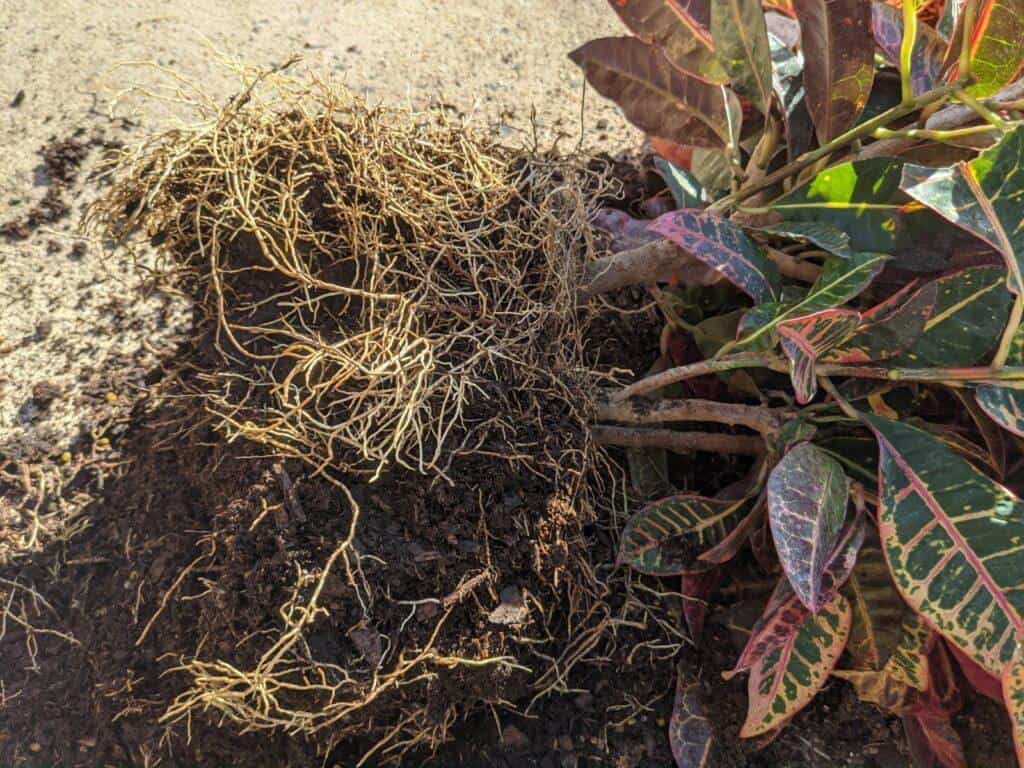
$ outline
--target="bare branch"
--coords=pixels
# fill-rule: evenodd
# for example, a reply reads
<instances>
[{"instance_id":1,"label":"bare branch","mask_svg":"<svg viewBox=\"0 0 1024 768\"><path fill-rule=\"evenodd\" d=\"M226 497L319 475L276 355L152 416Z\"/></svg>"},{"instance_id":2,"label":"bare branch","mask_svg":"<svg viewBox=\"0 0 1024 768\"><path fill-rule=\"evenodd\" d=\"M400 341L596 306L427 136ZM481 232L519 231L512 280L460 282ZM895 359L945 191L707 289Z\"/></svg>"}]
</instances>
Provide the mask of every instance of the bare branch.
<instances>
[{"instance_id":1,"label":"bare branch","mask_svg":"<svg viewBox=\"0 0 1024 768\"><path fill-rule=\"evenodd\" d=\"M759 437L752 436L694 432L682 432L669 429L644 429L599 425L591 429L596 444L640 448L661 448L677 453L689 454L698 451L727 454L756 455L762 454L765 448L763 440Z\"/></svg>"},{"instance_id":2,"label":"bare branch","mask_svg":"<svg viewBox=\"0 0 1024 768\"><path fill-rule=\"evenodd\" d=\"M782 409L773 409L734 403L728 403L699 399L682 400L672 399L649 404L641 402L611 402L601 403L596 406L596 418L603 421L614 421L638 424L652 424L664 422L683 421L711 422L746 427L765 434L775 434L790 416Z\"/></svg>"}]
</instances>

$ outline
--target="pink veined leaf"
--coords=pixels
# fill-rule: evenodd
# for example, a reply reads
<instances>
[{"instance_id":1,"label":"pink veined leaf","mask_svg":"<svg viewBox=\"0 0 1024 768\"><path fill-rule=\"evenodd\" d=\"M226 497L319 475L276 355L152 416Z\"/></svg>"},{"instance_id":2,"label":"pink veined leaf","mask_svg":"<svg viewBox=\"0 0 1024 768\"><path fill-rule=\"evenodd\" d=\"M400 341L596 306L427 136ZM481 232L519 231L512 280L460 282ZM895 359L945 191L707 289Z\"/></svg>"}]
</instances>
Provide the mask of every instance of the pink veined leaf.
<instances>
[{"instance_id":1,"label":"pink veined leaf","mask_svg":"<svg viewBox=\"0 0 1024 768\"><path fill-rule=\"evenodd\" d=\"M714 742L714 731L701 700L699 681L686 681L680 668L677 672L676 691L669 728L669 737L671 749L677 768L706 768Z\"/></svg>"},{"instance_id":2,"label":"pink veined leaf","mask_svg":"<svg viewBox=\"0 0 1024 768\"><path fill-rule=\"evenodd\" d=\"M722 564L734 558L747 541L755 527L762 519L765 508L766 498L763 494L758 499L751 511L730 533L717 544L699 556L699 561L716 564Z\"/></svg>"},{"instance_id":3,"label":"pink veined leaf","mask_svg":"<svg viewBox=\"0 0 1024 768\"><path fill-rule=\"evenodd\" d=\"M784 572L800 600L813 612L819 610L823 603L822 578L840 537L846 513L848 497L848 481L839 462L812 443L803 443L790 450L772 471L767 484L769 519L775 544Z\"/></svg>"},{"instance_id":4,"label":"pink veined leaf","mask_svg":"<svg viewBox=\"0 0 1024 768\"><path fill-rule=\"evenodd\" d=\"M676 243L693 256L719 273L759 303L773 301L778 295L780 280L778 268L740 228L720 216L697 209L687 209L664 214L651 224L651 229Z\"/></svg>"},{"instance_id":5,"label":"pink veined leaf","mask_svg":"<svg viewBox=\"0 0 1024 768\"><path fill-rule=\"evenodd\" d=\"M912 282L888 299L863 313L860 326L848 338L823 354L819 359L823 362L846 364L858 364L887 360L903 353L911 347L923 331L934 310L938 285L933 281L916 290L917 284Z\"/></svg>"},{"instance_id":6,"label":"pink veined leaf","mask_svg":"<svg viewBox=\"0 0 1024 768\"><path fill-rule=\"evenodd\" d=\"M1011 722L1014 745L1019 765L1024 765L1024 645L1019 643L1012 659L1003 672L1001 678L1002 697Z\"/></svg>"},{"instance_id":7,"label":"pink veined leaf","mask_svg":"<svg viewBox=\"0 0 1024 768\"><path fill-rule=\"evenodd\" d=\"M804 404L813 399L817 391L816 366L818 359L850 337L861 323L861 316L857 311L846 309L830 309L785 321L778 324L777 328L782 348L790 362L790 373L798 403Z\"/></svg>"}]
</instances>

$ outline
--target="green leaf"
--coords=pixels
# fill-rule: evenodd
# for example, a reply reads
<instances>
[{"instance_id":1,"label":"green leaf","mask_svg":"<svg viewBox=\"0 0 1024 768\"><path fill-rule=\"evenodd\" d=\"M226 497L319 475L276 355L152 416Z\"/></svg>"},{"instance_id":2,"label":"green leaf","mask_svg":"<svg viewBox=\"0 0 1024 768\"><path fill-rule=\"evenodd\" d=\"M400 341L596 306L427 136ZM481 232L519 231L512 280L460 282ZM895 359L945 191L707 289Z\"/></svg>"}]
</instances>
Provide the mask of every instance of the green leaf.
<instances>
[{"instance_id":1,"label":"green leaf","mask_svg":"<svg viewBox=\"0 0 1024 768\"><path fill-rule=\"evenodd\" d=\"M1004 256L1010 275L1008 286L1014 294L1024 294L1024 227L1020 226L1024 193L1024 128L1018 127L972 161L943 168L909 165L905 166L901 186L907 193L951 222L984 240Z\"/></svg>"},{"instance_id":2,"label":"green leaf","mask_svg":"<svg viewBox=\"0 0 1024 768\"><path fill-rule=\"evenodd\" d=\"M691 75L675 67L656 47L631 37L621 38L603 38L590 41L570 54L570 59L582 68L588 81L600 94L616 102L630 121L643 130L659 137L681 144L709 147L723 147L730 143L730 126L738 133L741 117L741 110L736 96L726 89Z\"/></svg>"},{"instance_id":3,"label":"green leaf","mask_svg":"<svg viewBox=\"0 0 1024 768\"><path fill-rule=\"evenodd\" d=\"M843 163L820 172L798 188L778 199L771 207L788 222L820 222L846 233L853 251L868 251L892 254L912 244L920 231L933 225L936 216L913 205L911 200L900 188L903 160L882 157ZM916 247L922 246L919 238Z\"/></svg>"},{"instance_id":4,"label":"green leaf","mask_svg":"<svg viewBox=\"0 0 1024 768\"><path fill-rule=\"evenodd\" d=\"M879 530L893 578L903 598L949 641L993 675L998 676L1013 655L1017 634L1024 625L1024 505L1008 490L988 478L936 438L914 427L870 414L860 414L863 421L874 431L879 447Z\"/></svg>"},{"instance_id":5,"label":"green leaf","mask_svg":"<svg viewBox=\"0 0 1024 768\"><path fill-rule=\"evenodd\" d=\"M942 84L943 80L943 64L947 48L947 44L932 27L919 21L917 25L917 32L911 56L911 77L914 95L920 95ZM872 27L875 40L890 63L899 68L901 47L903 36L903 25L902 12L900 8L878 0L873 0L872 5Z\"/></svg>"},{"instance_id":6,"label":"green leaf","mask_svg":"<svg viewBox=\"0 0 1024 768\"><path fill-rule=\"evenodd\" d=\"M671 749L677 768L706 768L714 742L714 732L700 697L701 685L696 681L686 681L681 667L677 672L676 692L669 727L669 737Z\"/></svg>"},{"instance_id":7,"label":"green leaf","mask_svg":"<svg viewBox=\"0 0 1024 768\"><path fill-rule=\"evenodd\" d=\"M801 30L801 39L805 63L804 81L809 111L814 120L819 141L823 144L838 136L853 124L867 103L874 77L874 41L871 34L871 6L862 0L794 0L793 5Z\"/></svg>"},{"instance_id":8,"label":"green leaf","mask_svg":"<svg viewBox=\"0 0 1024 768\"><path fill-rule=\"evenodd\" d=\"M970 46L970 73L975 82L966 90L972 95L979 98L990 96L1019 77L1024 59L1024 0L981 0ZM958 77L956 66L950 74L950 79ZM958 31L955 42L962 38L962 32Z\"/></svg>"},{"instance_id":9,"label":"green leaf","mask_svg":"<svg viewBox=\"0 0 1024 768\"><path fill-rule=\"evenodd\" d=\"M830 309L782 322L777 327L783 351L790 362L790 373L798 404L804 404L813 399L817 391L816 363L819 358L849 337L861 322L860 312L846 309Z\"/></svg>"},{"instance_id":10,"label":"green leaf","mask_svg":"<svg viewBox=\"0 0 1024 768\"><path fill-rule=\"evenodd\" d=\"M860 326L855 333L822 356L821 360L842 364L859 364L886 360L901 354L911 347L924 331L925 326L934 311L938 286L932 282L906 297L916 286L911 282L887 300L863 313Z\"/></svg>"},{"instance_id":11,"label":"green leaf","mask_svg":"<svg viewBox=\"0 0 1024 768\"><path fill-rule=\"evenodd\" d=\"M978 386L975 393L976 401L986 414L1000 426L1017 435L1024 437L1024 391L1008 387L986 384ZM1006 361L1007 366L1024 366L1024 326L1018 326L1012 339Z\"/></svg>"},{"instance_id":12,"label":"green leaf","mask_svg":"<svg viewBox=\"0 0 1024 768\"><path fill-rule=\"evenodd\" d=\"M748 714L739 735L744 738L760 735L780 727L793 715L809 703L824 684L839 658L848 637L851 623L851 610L848 600L838 593L816 613L811 613L795 598L773 613L762 634L773 639L751 667L748 685Z\"/></svg>"},{"instance_id":13,"label":"green leaf","mask_svg":"<svg viewBox=\"0 0 1024 768\"><path fill-rule=\"evenodd\" d=\"M664 179L672 196L677 208L699 208L708 201L706 193L697 180L687 171L657 155L654 159L654 164Z\"/></svg>"},{"instance_id":14,"label":"green leaf","mask_svg":"<svg viewBox=\"0 0 1024 768\"><path fill-rule=\"evenodd\" d=\"M847 259L836 257L827 260L816 282L802 299L785 307L774 303L755 308L756 313L749 313L741 323L741 343L746 346L765 334L775 329L780 323L842 305L862 292L883 269L887 256L876 253L858 253Z\"/></svg>"},{"instance_id":15,"label":"green leaf","mask_svg":"<svg viewBox=\"0 0 1024 768\"><path fill-rule=\"evenodd\" d=\"M786 223L761 227L759 231L778 236L810 243L830 253L845 258L852 258L853 252L850 245L850 238L846 233L827 223L816 221L791 221Z\"/></svg>"},{"instance_id":16,"label":"green leaf","mask_svg":"<svg viewBox=\"0 0 1024 768\"><path fill-rule=\"evenodd\" d=\"M722 217L697 210L681 210L662 215L651 224L650 228L679 245L690 254L719 273L758 302L772 301L778 296L780 281L777 265L763 255L756 244L738 227Z\"/></svg>"},{"instance_id":17,"label":"green leaf","mask_svg":"<svg viewBox=\"0 0 1024 768\"><path fill-rule=\"evenodd\" d=\"M1005 271L992 265L968 268L942 277L934 281L936 296L934 308L920 335L908 352L898 358L899 363L913 366L972 366L992 352L1007 321L1013 296L1006 290Z\"/></svg>"},{"instance_id":18,"label":"green leaf","mask_svg":"<svg viewBox=\"0 0 1024 768\"><path fill-rule=\"evenodd\" d=\"M855 670L882 670L902 636L902 618L907 609L893 582L886 565L876 525L867 526L866 535L856 564L842 591L852 605L853 617L850 636L846 649L849 653Z\"/></svg>"},{"instance_id":19,"label":"green leaf","mask_svg":"<svg viewBox=\"0 0 1024 768\"><path fill-rule=\"evenodd\" d=\"M759 0L711 0L711 30L715 53L731 80L732 86L737 93L748 98L762 114L767 115L770 111L772 96L772 64L764 13Z\"/></svg>"},{"instance_id":20,"label":"green leaf","mask_svg":"<svg viewBox=\"0 0 1024 768\"><path fill-rule=\"evenodd\" d=\"M663 576L678 574L694 566L702 552L721 541L743 518L750 499L724 500L686 494L664 498L645 506L629 520L622 533L617 564L625 564L642 573Z\"/></svg>"},{"instance_id":21,"label":"green leaf","mask_svg":"<svg viewBox=\"0 0 1024 768\"><path fill-rule=\"evenodd\" d=\"M610 5L627 27L638 37L661 48L668 59L681 70L693 73L710 82L723 83L728 82L728 77L716 58L710 30L710 6L708 0L611 0Z\"/></svg>"},{"instance_id":22,"label":"green leaf","mask_svg":"<svg viewBox=\"0 0 1024 768\"><path fill-rule=\"evenodd\" d=\"M822 607L822 578L840 537L846 513L848 482L840 464L811 443L803 443L790 450L771 472L767 486L769 521L781 565L797 596L813 612Z\"/></svg>"}]
</instances>

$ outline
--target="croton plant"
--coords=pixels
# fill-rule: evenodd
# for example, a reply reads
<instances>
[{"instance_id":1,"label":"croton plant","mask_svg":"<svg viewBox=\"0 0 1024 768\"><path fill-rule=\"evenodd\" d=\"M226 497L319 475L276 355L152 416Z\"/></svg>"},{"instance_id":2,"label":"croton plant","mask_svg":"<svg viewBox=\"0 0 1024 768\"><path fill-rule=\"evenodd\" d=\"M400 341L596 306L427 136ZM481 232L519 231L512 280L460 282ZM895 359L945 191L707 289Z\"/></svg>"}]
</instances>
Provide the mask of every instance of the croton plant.
<instances>
[{"instance_id":1,"label":"croton plant","mask_svg":"<svg viewBox=\"0 0 1024 768\"><path fill-rule=\"evenodd\" d=\"M617 253L604 260L590 287L597 292L631 284L647 286L665 321L660 362L645 377L613 393L598 408L598 439L633 447L634 470L664 467L663 448L750 455L747 476L715 492L670 494L636 512L622 532L620 561L642 573L681 579L686 619L699 632L706 599L745 548L778 580L730 675L749 675L749 706L742 737L776 734L834 676L850 682L861 697L903 718L916 759L957 767L966 763L949 715L957 699L955 664L980 692L1006 705L1021 765L1024 752L1024 504L1010 488L1021 483L1024 428L1024 130L1024 0L948 0L924 6L853 0L614 0L610 4L633 35L591 41L571 54L591 85L648 135L656 155L647 199L630 214L610 210L601 216ZM669 737L679 765L705 765L712 737L691 684L680 679ZM664 428L683 421L719 424L700 434Z\"/></svg>"}]
</instances>

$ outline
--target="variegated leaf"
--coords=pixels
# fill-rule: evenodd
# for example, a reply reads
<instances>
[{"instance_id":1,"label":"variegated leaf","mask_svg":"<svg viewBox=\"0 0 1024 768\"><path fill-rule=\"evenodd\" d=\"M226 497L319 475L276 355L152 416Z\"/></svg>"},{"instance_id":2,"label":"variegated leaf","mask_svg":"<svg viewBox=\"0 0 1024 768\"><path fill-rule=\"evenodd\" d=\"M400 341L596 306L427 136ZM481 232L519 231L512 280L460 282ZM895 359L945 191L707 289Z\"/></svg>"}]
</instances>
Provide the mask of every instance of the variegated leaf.
<instances>
[{"instance_id":1,"label":"variegated leaf","mask_svg":"<svg viewBox=\"0 0 1024 768\"><path fill-rule=\"evenodd\" d=\"M874 75L874 42L872 38L870 6L861 0L794 0L793 5L801 30L801 40L805 61L805 84L809 109L815 123L819 142L823 144L836 137L853 124L866 105L870 94Z\"/></svg>"},{"instance_id":2,"label":"variegated leaf","mask_svg":"<svg viewBox=\"0 0 1024 768\"><path fill-rule=\"evenodd\" d=\"M640 572L662 576L678 574L692 567L701 553L720 541L736 525L741 521L749 505L749 499L726 500L683 494L665 498L647 505L630 519L623 530L618 558L618 564L626 564Z\"/></svg>"},{"instance_id":3,"label":"variegated leaf","mask_svg":"<svg viewBox=\"0 0 1024 768\"><path fill-rule=\"evenodd\" d=\"M984 240L1004 256L1010 275L1007 286L1014 294L1024 294L1024 227L1020 226L1022 201L1024 197L1024 128L1018 127L1005 135L998 143L984 151L972 161L943 168L933 168L908 164L904 168L901 186L907 193L951 222Z\"/></svg>"},{"instance_id":4,"label":"variegated leaf","mask_svg":"<svg viewBox=\"0 0 1024 768\"><path fill-rule=\"evenodd\" d=\"M861 324L853 334L821 357L823 361L844 364L858 364L883 361L901 354L911 347L922 333L934 310L938 286L933 282L906 296L915 286L911 283L884 302L864 312L861 318Z\"/></svg>"},{"instance_id":5,"label":"variegated leaf","mask_svg":"<svg viewBox=\"0 0 1024 768\"><path fill-rule=\"evenodd\" d=\"M630 121L646 132L679 144L721 148L728 145L732 136L738 129L742 116L738 99L729 91L676 68L658 48L633 37L593 39L570 54L571 60L581 67L588 81L598 93L616 102Z\"/></svg>"},{"instance_id":6,"label":"variegated leaf","mask_svg":"<svg viewBox=\"0 0 1024 768\"><path fill-rule=\"evenodd\" d=\"M734 90L739 94L749 99L761 113L767 115L771 109L772 91L772 64L764 12L759 0L711 0L711 29L715 54L729 76Z\"/></svg>"},{"instance_id":7,"label":"variegated leaf","mask_svg":"<svg viewBox=\"0 0 1024 768\"><path fill-rule=\"evenodd\" d=\"M875 253L857 253L848 259L834 257L827 260L818 278L804 297L797 301L787 304L772 302L755 308L745 316L740 326L741 344L749 346L774 331L779 324L787 320L817 313L844 304L864 290L883 269L887 256Z\"/></svg>"},{"instance_id":8,"label":"variegated leaf","mask_svg":"<svg viewBox=\"0 0 1024 768\"><path fill-rule=\"evenodd\" d=\"M685 169L657 155L654 159L655 166L663 177L677 208L697 208L708 202L708 195L697 180Z\"/></svg>"},{"instance_id":9,"label":"variegated leaf","mask_svg":"<svg viewBox=\"0 0 1024 768\"><path fill-rule=\"evenodd\" d=\"M912 204L911 199L899 189L904 161L895 158L881 157L842 163L821 171L805 183L774 202L771 207L788 222L821 222L847 233L852 250L894 254L904 247L919 248L929 245L921 235L936 222L941 223L933 213Z\"/></svg>"},{"instance_id":10,"label":"variegated leaf","mask_svg":"<svg viewBox=\"0 0 1024 768\"><path fill-rule=\"evenodd\" d=\"M636 36L661 48L669 60L681 70L693 73L710 82L725 83L728 77L715 57L710 28L710 3L706 0L610 0L610 4L622 21Z\"/></svg>"},{"instance_id":11,"label":"variegated leaf","mask_svg":"<svg viewBox=\"0 0 1024 768\"><path fill-rule=\"evenodd\" d=\"M817 382L815 366L818 359L851 336L861 321L861 315L854 310L842 309L829 309L809 315L784 321L777 326L782 348L790 363L790 373L798 404L804 404L813 399L817 391Z\"/></svg>"},{"instance_id":12,"label":"variegated leaf","mask_svg":"<svg viewBox=\"0 0 1024 768\"><path fill-rule=\"evenodd\" d=\"M1024 59L1024 0L981 0L970 44L970 73L974 81L967 91L977 97L990 96L1019 77ZM958 51L962 38L961 23L953 40ZM951 79L958 76L958 69L955 65L950 74Z\"/></svg>"},{"instance_id":13,"label":"variegated leaf","mask_svg":"<svg viewBox=\"0 0 1024 768\"><path fill-rule=\"evenodd\" d=\"M1011 721L1014 745L1019 765L1024 765L1024 645L1019 644L1016 649L1010 662L1006 667L1001 677L1001 681L1004 703Z\"/></svg>"},{"instance_id":14,"label":"variegated leaf","mask_svg":"<svg viewBox=\"0 0 1024 768\"><path fill-rule=\"evenodd\" d=\"M929 688L929 672L928 655L934 641L934 634L931 629L918 614L910 612L905 615L901 627L901 636L886 664L886 668L894 678L917 690L924 691Z\"/></svg>"},{"instance_id":15,"label":"variegated leaf","mask_svg":"<svg viewBox=\"0 0 1024 768\"><path fill-rule=\"evenodd\" d=\"M859 700L875 705L887 712L900 715L910 709L912 696L910 687L894 677L885 669L851 670L841 670L837 669L832 672L833 676L849 682L853 687Z\"/></svg>"},{"instance_id":16,"label":"variegated leaf","mask_svg":"<svg viewBox=\"0 0 1024 768\"><path fill-rule=\"evenodd\" d=\"M686 682L681 668L677 673L676 692L669 727L669 736L671 749L677 768L704 768L709 765L709 760L714 742L714 731L700 697L700 684L695 681Z\"/></svg>"},{"instance_id":17,"label":"variegated leaf","mask_svg":"<svg viewBox=\"0 0 1024 768\"><path fill-rule=\"evenodd\" d=\"M772 301L778 297L780 278L777 266L762 254L757 245L738 227L722 217L699 210L681 210L662 215L651 224L652 229L678 245L705 264L715 270L759 303Z\"/></svg>"},{"instance_id":18,"label":"variegated leaf","mask_svg":"<svg viewBox=\"0 0 1024 768\"><path fill-rule=\"evenodd\" d=\"M855 670L882 671L902 636L902 619L907 609L894 584L887 568L876 525L868 526L856 565L842 591L851 603L853 618L850 637L847 647Z\"/></svg>"},{"instance_id":19,"label":"variegated leaf","mask_svg":"<svg viewBox=\"0 0 1024 768\"><path fill-rule=\"evenodd\" d=\"M849 237L846 233L827 223L819 221L804 221L794 220L785 223L765 226L758 229L762 232L815 245L828 252L844 258L852 258L853 254Z\"/></svg>"},{"instance_id":20,"label":"variegated leaf","mask_svg":"<svg viewBox=\"0 0 1024 768\"><path fill-rule=\"evenodd\" d=\"M814 126L807 108L806 93L803 83L804 62L802 52L795 50L769 29L769 44L771 52L773 89L782 113L787 158L791 161L809 149L814 135ZM779 19L778 14L769 14L768 19Z\"/></svg>"},{"instance_id":21,"label":"variegated leaf","mask_svg":"<svg viewBox=\"0 0 1024 768\"><path fill-rule=\"evenodd\" d=\"M908 351L896 359L901 363L912 367L937 366L971 366L991 354L1007 321L1013 299L1007 290L1004 269L994 266L978 266L949 274L935 280L936 296L933 310L920 335Z\"/></svg>"},{"instance_id":22,"label":"variegated leaf","mask_svg":"<svg viewBox=\"0 0 1024 768\"><path fill-rule=\"evenodd\" d=\"M798 597L813 612L822 607L822 578L840 537L847 507L848 482L840 464L834 459L811 443L803 443L790 450L771 472L767 486L769 518L774 541L784 571Z\"/></svg>"},{"instance_id":23,"label":"variegated leaf","mask_svg":"<svg viewBox=\"0 0 1024 768\"><path fill-rule=\"evenodd\" d=\"M1005 429L1024 438L1024 391L990 384L982 384L976 388L976 402L992 420ZM1024 365L1024 326L1018 326L1012 338L1005 365L1016 366Z\"/></svg>"},{"instance_id":24,"label":"variegated leaf","mask_svg":"<svg viewBox=\"0 0 1024 768\"><path fill-rule=\"evenodd\" d=\"M942 84L943 80L943 65L947 44L934 29L922 22L918 22L915 41L911 56L911 78L914 95L920 95ZM899 68L900 64L900 51L903 38L903 22L901 8L877 0L872 1L872 27L875 40L890 63Z\"/></svg>"},{"instance_id":25,"label":"variegated leaf","mask_svg":"<svg viewBox=\"0 0 1024 768\"><path fill-rule=\"evenodd\" d=\"M1024 505L1007 489L988 478L932 435L903 423L863 413L860 418L874 431L879 446L880 532L893 579L905 600L945 637L992 674L999 675L1013 654L1016 634L1024 624Z\"/></svg>"},{"instance_id":26,"label":"variegated leaf","mask_svg":"<svg viewBox=\"0 0 1024 768\"><path fill-rule=\"evenodd\" d=\"M747 738L763 734L779 727L795 713L808 704L826 681L844 648L849 633L851 614L849 602L838 594L816 613L811 613L797 601L792 601L775 613L764 630L777 640L752 664L748 686L748 714L739 736Z\"/></svg>"}]
</instances>

